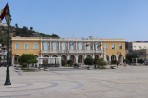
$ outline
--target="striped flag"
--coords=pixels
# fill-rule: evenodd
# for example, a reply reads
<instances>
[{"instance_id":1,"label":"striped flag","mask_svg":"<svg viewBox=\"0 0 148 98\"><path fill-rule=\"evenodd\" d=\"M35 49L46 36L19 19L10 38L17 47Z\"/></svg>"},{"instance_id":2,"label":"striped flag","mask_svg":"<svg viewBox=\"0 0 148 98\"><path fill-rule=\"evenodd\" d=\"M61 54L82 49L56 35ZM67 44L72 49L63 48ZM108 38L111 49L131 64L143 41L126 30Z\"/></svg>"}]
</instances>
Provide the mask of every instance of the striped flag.
<instances>
[{"instance_id":1,"label":"striped flag","mask_svg":"<svg viewBox=\"0 0 148 98\"><path fill-rule=\"evenodd\" d=\"M1 20L3 20L6 14L9 13L9 7L8 2L5 7L1 10L0 19Z\"/></svg>"}]
</instances>

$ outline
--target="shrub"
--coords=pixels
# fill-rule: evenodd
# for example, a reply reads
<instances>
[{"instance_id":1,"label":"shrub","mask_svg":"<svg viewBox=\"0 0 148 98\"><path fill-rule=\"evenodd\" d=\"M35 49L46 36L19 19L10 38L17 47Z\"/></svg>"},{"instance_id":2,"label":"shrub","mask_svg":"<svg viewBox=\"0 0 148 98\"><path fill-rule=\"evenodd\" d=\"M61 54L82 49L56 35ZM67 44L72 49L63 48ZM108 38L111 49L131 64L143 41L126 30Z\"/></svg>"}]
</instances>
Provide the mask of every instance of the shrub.
<instances>
[{"instance_id":1,"label":"shrub","mask_svg":"<svg viewBox=\"0 0 148 98\"><path fill-rule=\"evenodd\" d=\"M84 59L84 63L87 65L92 65L94 60L93 59L92 57L87 57Z\"/></svg>"},{"instance_id":2,"label":"shrub","mask_svg":"<svg viewBox=\"0 0 148 98\"><path fill-rule=\"evenodd\" d=\"M143 64L144 62L144 60L142 59L138 59L138 63Z\"/></svg>"},{"instance_id":3,"label":"shrub","mask_svg":"<svg viewBox=\"0 0 148 98\"><path fill-rule=\"evenodd\" d=\"M106 68L104 67L108 64L102 59L97 59L95 63L99 66L97 67L101 69Z\"/></svg>"},{"instance_id":4,"label":"shrub","mask_svg":"<svg viewBox=\"0 0 148 98\"><path fill-rule=\"evenodd\" d=\"M68 60L67 62L68 66L72 67L71 66L73 65L73 61L72 60Z\"/></svg>"},{"instance_id":5,"label":"shrub","mask_svg":"<svg viewBox=\"0 0 148 98\"><path fill-rule=\"evenodd\" d=\"M27 63L27 67L29 70L29 64L37 63L37 61L36 57L32 54L24 54L19 57L19 62L23 64L23 63Z\"/></svg>"}]
</instances>

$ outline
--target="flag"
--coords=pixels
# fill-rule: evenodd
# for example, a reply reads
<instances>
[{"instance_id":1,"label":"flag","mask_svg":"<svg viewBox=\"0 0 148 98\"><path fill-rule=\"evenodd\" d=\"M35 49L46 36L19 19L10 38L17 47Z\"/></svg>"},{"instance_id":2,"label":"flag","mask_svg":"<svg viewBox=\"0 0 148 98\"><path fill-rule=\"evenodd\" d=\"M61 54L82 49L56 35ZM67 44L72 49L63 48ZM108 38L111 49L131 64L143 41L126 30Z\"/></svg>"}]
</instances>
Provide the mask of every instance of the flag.
<instances>
[{"instance_id":1,"label":"flag","mask_svg":"<svg viewBox=\"0 0 148 98\"><path fill-rule=\"evenodd\" d=\"M9 7L8 2L5 7L1 10L0 19L1 20L3 20L6 14L9 13L10 15L9 11Z\"/></svg>"}]
</instances>

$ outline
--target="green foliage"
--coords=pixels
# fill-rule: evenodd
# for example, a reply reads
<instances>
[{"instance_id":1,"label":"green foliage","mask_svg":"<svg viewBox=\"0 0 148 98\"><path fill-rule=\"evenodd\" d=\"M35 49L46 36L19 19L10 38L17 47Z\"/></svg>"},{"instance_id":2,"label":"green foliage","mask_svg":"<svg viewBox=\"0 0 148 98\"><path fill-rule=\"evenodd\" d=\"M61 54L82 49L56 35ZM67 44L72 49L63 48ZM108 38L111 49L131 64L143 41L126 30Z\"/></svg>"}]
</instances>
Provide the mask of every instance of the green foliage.
<instances>
[{"instance_id":1,"label":"green foliage","mask_svg":"<svg viewBox=\"0 0 148 98\"><path fill-rule=\"evenodd\" d=\"M56 34L52 34L51 37L55 37L58 38L60 37Z\"/></svg>"},{"instance_id":2,"label":"green foliage","mask_svg":"<svg viewBox=\"0 0 148 98\"><path fill-rule=\"evenodd\" d=\"M71 66L73 65L73 61L72 60L68 60L67 63L70 67Z\"/></svg>"},{"instance_id":3,"label":"green foliage","mask_svg":"<svg viewBox=\"0 0 148 98\"><path fill-rule=\"evenodd\" d=\"M144 62L144 60L142 59L138 59L138 63L143 64Z\"/></svg>"},{"instance_id":4,"label":"green foliage","mask_svg":"<svg viewBox=\"0 0 148 98\"><path fill-rule=\"evenodd\" d=\"M37 63L36 57L32 54L24 54L19 57L19 62L23 64L23 63L27 63L29 69L29 64L36 63Z\"/></svg>"},{"instance_id":5,"label":"green foliage","mask_svg":"<svg viewBox=\"0 0 148 98\"><path fill-rule=\"evenodd\" d=\"M99 66L97 67L102 69L103 67L104 69L107 64L103 59L97 59L96 61L95 59L95 64Z\"/></svg>"},{"instance_id":6,"label":"green foliage","mask_svg":"<svg viewBox=\"0 0 148 98\"><path fill-rule=\"evenodd\" d=\"M28 64L27 63L23 63L22 65L22 69L28 68L27 67Z\"/></svg>"},{"instance_id":7,"label":"green foliage","mask_svg":"<svg viewBox=\"0 0 148 98\"><path fill-rule=\"evenodd\" d=\"M7 33L5 32L3 33L1 33L0 36L0 43L3 43L5 46L7 42Z\"/></svg>"},{"instance_id":8,"label":"green foliage","mask_svg":"<svg viewBox=\"0 0 148 98\"><path fill-rule=\"evenodd\" d=\"M128 63L132 63L132 58L138 58L138 55L136 54L127 54L126 56L126 60Z\"/></svg>"},{"instance_id":9,"label":"green foliage","mask_svg":"<svg viewBox=\"0 0 148 98\"><path fill-rule=\"evenodd\" d=\"M84 64L87 65L93 65L94 60L93 59L92 57L86 57L84 60Z\"/></svg>"}]
</instances>

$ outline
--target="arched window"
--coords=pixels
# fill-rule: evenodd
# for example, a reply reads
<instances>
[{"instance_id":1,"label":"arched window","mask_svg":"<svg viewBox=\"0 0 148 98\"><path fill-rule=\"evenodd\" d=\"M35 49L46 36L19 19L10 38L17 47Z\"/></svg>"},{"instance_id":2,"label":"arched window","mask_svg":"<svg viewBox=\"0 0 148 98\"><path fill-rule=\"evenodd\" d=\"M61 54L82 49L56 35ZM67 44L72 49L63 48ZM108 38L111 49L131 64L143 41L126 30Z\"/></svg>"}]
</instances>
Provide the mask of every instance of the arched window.
<instances>
[{"instance_id":1,"label":"arched window","mask_svg":"<svg viewBox=\"0 0 148 98\"><path fill-rule=\"evenodd\" d=\"M66 42L62 42L61 45L61 50L66 50L67 49L66 44Z\"/></svg>"},{"instance_id":2,"label":"arched window","mask_svg":"<svg viewBox=\"0 0 148 98\"><path fill-rule=\"evenodd\" d=\"M57 42L53 42L52 48L54 49L52 50L58 50L58 43Z\"/></svg>"},{"instance_id":3,"label":"arched window","mask_svg":"<svg viewBox=\"0 0 148 98\"><path fill-rule=\"evenodd\" d=\"M74 50L74 42L70 42L69 44L70 50Z\"/></svg>"},{"instance_id":4,"label":"arched window","mask_svg":"<svg viewBox=\"0 0 148 98\"><path fill-rule=\"evenodd\" d=\"M82 42L79 42L78 45L78 50L83 50L83 46Z\"/></svg>"},{"instance_id":5,"label":"arched window","mask_svg":"<svg viewBox=\"0 0 148 98\"><path fill-rule=\"evenodd\" d=\"M49 43L48 42L44 42L43 45L43 50L49 50Z\"/></svg>"}]
</instances>

